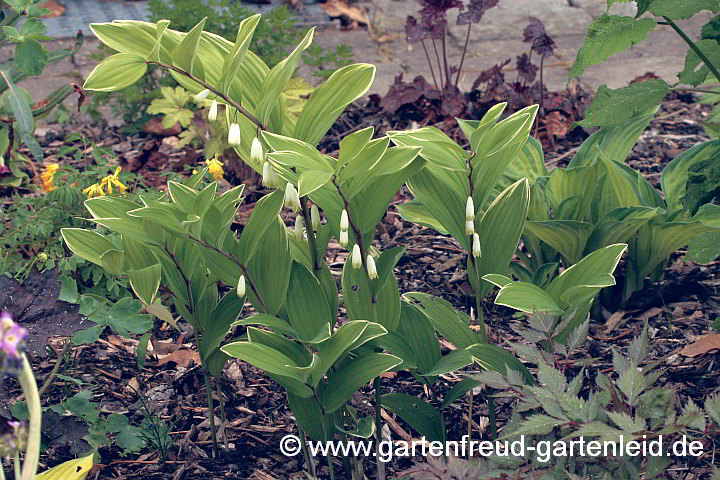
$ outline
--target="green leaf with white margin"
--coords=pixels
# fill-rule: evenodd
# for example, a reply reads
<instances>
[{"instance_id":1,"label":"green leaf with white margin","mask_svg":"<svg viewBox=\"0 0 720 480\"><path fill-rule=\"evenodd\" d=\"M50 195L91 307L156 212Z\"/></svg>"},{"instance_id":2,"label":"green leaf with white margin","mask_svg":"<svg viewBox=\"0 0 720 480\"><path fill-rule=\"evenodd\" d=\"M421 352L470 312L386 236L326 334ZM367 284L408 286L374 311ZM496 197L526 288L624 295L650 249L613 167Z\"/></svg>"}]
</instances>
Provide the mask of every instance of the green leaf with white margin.
<instances>
[{"instance_id":1,"label":"green leaf with white margin","mask_svg":"<svg viewBox=\"0 0 720 480\"><path fill-rule=\"evenodd\" d=\"M526 313L544 312L559 315L563 314L564 310L557 304L553 298L540 288L532 284L524 282L510 282L501 287L495 299L495 304L507 306ZM497 275L485 275L483 279L496 285L501 286L498 282Z\"/></svg>"},{"instance_id":2,"label":"green leaf with white margin","mask_svg":"<svg viewBox=\"0 0 720 480\"><path fill-rule=\"evenodd\" d=\"M330 172L314 170L309 170L300 174L298 181L298 195L302 197L308 195L322 187L330 181L334 174Z\"/></svg>"},{"instance_id":3,"label":"green leaf with white margin","mask_svg":"<svg viewBox=\"0 0 720 480\"><path fill-rule=\"evenodd\" d=\"M502 273L506 272L518 245L528 213L530 189L527 178L523 178L506 188L490 205L476 227L480 240L481 252L486 252L472 262L469 258L469 268L470 280L477 295L483 297L492 289L491 285L481 279L483 275L491 273Z\"/></svg>"},{"instance_id":4,"label":"green leaf with white margin","mask_svg":"<svg viewBox=\"0 0 720 480\"><path fill-rule=\"evenodd\" d=\"M68 461L36 475L34 480L84 480L89 473L93 465L93 461L94 453L78 459Z\"/></svg>"},{"instance_id":5,"label":"green leaf with white margin","mask_svg":"<svg viewBox=\"0 0 720 480\"><path fill-rule=\"evenodd\" d=\"M593 224L571 220L549 220L547 221L527 221L525 224L525 231L534 235L560 253L572 264L576 263L580 260L585 249L588 240L593 230Z\"/></svg>"},{"instance_id":6,"label":"green leaf with white margin","mask_svg":"<svg viewBox=\"0 0 720 480\"><path fill-rule=\"evenodd\" d=\"M336 330L329 339L318 346L318 353L319 361L313 370L311 376L311 385L316 388L319 383L334 364L351 350L358 347L374 338L387 334L387 331L381 325L362 320L356 321L349 321ZM370 325L374 326L371 335L364 335Z\"/></svg>"},{"instance_id":7,"label":"green leaf with white margin","mask_svg":"<svg viewBox=\"0 0 720 480\"><path fill-rule=\"evenodd\" d=\"M198 57L199 43L207 18L206 16L188 32L172 53L172 61L173 65L189 73L196 78L204 80L204 75L203 60Z\"/></svg>"},{"instance_id":8,"label":"green leaf with white margin","mask_svg":"<svg viewBox=\"0 0 720 480\"><path fill-rule=\"evenodd\" d=\"M486 203L498 181L506 169L516 158L527 142L538 111L538 105L532 105L521 110L489 128L478 145L473 144L474 154L471 160L472 168L473 197L475 202L476 216L485 209Z\"/></svg>"},{"instance_id":9,"label":"green leaf with white margin","mask_svg":"<svg viewBox=\"0 0 720 480\"><path fill-rule=\"evenodd\" d=\"M305 105L295 126L293 136L315 146L323 137L332 125L348 105L365 94L371 86L375 76L376 66L369 64L353 64L336 70L329 78L314 91Z\"/></svg>"},{"instance_id":10,"label":"green leaf with white margin","mask_svg":"<svg viewBox=\"0 0 720 480\"><path fill-rule=\"evenodd\" d=\"M335 371L329 378L325 388L321 393L320 399L326 414L332 413L340 408L364 385L383 373L402 363L401 359L392 355L381 353L373 353L350 359Z\"/></svg>"},{"instance_id":11,"label":"green leaf with white margin","mask_svg":"<svg viewBox=\"0 0 720 480\"><path fill-rule=\"evenodd\" d=\"M673 20L689 19L694 15L702 11L709 10L716 14L720 10L720 6L717 0L652 0L649 5L648 10L656 16L667 17Z\"/></svg>"},{"instance_id":12,"label":"green leaf with white margin","mask_svg":"<svg viewBox=\"0 0 720 480\"><path fill-rule=\"evenodd\" d=\"M586 111L585 118L575 124L584 127L592 127L597 126L604 127L618 125L626 120L641 114L649 108L659 105L670 91L668 83L661 79L654 79L632 84L627 87L612 90L603 85L598 90L593 102Z\"/></svg>"},{"instance_id":13,"label":"green leaf with white margin","mask_svg":"<svg viewBox=\"0 0 720 480\"><path fill-rule=\"evenodd\" d=\"M627 248L627 244L614 244L591 253L575 264L565 270L549 284L545 291L562 307L578 305L594 297L602 288L615 285L615 279L613 273L623 254Z\"/></svg>"},{"instance_id":14,"label":"green leaf with white margin","mask_svg":"<svg viewBox=\"0 0 720 480\"><path fill-rule=\"evenodd\" d=\"M131 287L133 291L144 304L149 305L153 303L160 284L162 273L161 265L159 263L140 269L127 271Z\"/></svg>"},{"instance_id":15,"label":"green leaf with white margin","mask_svg":"<svg viewBox=\"0 0 720 480\"><path fill-rule=\"evenodd\" d=\"M444 299L419 292L410 292L403 295L403 299L423 313L432 325L439 333L456 347L462 349L474 344L481 342L481 337L469 328L470 324L470 318L464 313L452 307L452 305Z\"/></svg>"},{"instance_id":16,"label":"green leaf with white margin","mask_svg":"<svg viewBox=\"0 0 720 480\"><path fill-rule=\"evenodd\" d=\"M688 179L688 173L691 166L699 162L720 157L720 140L713 140L698 144L682 153L673 159L664 169L661 176L661 185L668 207L668 211L671 213L683 208L682 200L685 195L686 187Z\"/></svg>"},{"instance_id":17,"label":"green leaf with white margin","mask_svg":"<svg viewBox=\"0 0 720 480\"><path fill-rule=\"evenodd\" d=\"M401 146L408 146L423 147L420 156L438 167L445 169L463 172L467 171L466 160L470 154L459 146L448 136L440 130L434 127L424 127L419 129L402 131L391 131L387 133L394 144Z\"/></svg>"},{"instance_id":18,"label":"green leaf with white margin","mask_svg":"<svg viewBox=\"0 0 720 480\"><path fill-rule=\"evenodd\" d=\"M310 170L317 170L321 171L334 172L334 160L330 157L321 153L313 146L303 141L265 131L262 132L263 139L270 147L274 152L268 155L269 158L282 165L292 168L300 168Z\"/></svg>"},{"instance_id":19,"label":"green leaf with white margin","mask_svg":"<svg viewBox=\"0 0 720 480\"><path fill-rule=\"evenodd\" d=\"M356 132L347 135L340 140L338 158L335 168L335 173L336 173L362 151L371 139L374 133L374 127L370 126Z\"/></svg>"},{"instance_id":20,"label":"green leaf with white margin","mask_svg":"<svg viewBox=\"0 0 720 480\"><path fill-rule=\"evenodd\" d=\"M159 20L156 24L156 41L155 45L148 55L147 54L146 60L151 61L160 62L160 49L162 45L163 36L166 30L170 23L170 20Z\"/></svg>"},{"instance_id":21,"label":"green leaf with white margin","mask_svg":"<svg viewBox=\"0 0 720 480\"><path fill-rule=\"evenodd\" d=\"M299 263L293 262L291 270L289 287L287 292L286 307L290 324L297 333L299 340L305 343L320 343L330 336L331 323L335 319L330 311L327 299L321 286L316 278L306 267Z\"/></svg>"},{"instance_id":22,"label":"green leaf with white margin","mask_svg":"<svg viewBox=\"0 0 720 480\"><path fill-rule=\"evenodd\" d=\"M619 163L612 160L600 150L600 147L596 146L599 154L599 166L605 173L605 177L602 183L602 190L594 200L593 205L593 218L603 218L609 213L617 208L624 207L641 206L642 202L634 188L637 181L636 172L630 173L623 168L624 164Z\"/></svg>"},{"instance_id":23,"label":"green leaf with white margin","mask_svg":"<svg viewBox=\"0 0 720 480\"><path fill-rule=\"evenodd\" d=\"M66 244L72 252L87 261L102 266L101 256L109 250L116 248L107 238L95 231L77 228L63 228L61 233Z\"/></svg>"},{"instance_id":24,"label":"green leaf with white margin","mask_svg":"<svg viewBox=\"0 0 720 480\"><path fill-rule=\"evenodd\" d=\"M698 86L708 80L714 83L720 81L720 79L715 79L707 65L703 62L694 49L690 48L685 59L684 69L677 75L681 83L694 86ZM720 47L717 41L713 40L701 40L694 43L705 55L713 65L720 65Z\"/></svg>"},{"instance_id":25,"label":"green leaf with white margin","mask_svg":"<svg viewBox=\"0 0 720 480\"><path fill-rule=\"evenodd\" d=\"M256 108L256 115L262 124L266 124L269 122L272 112L277 103L281 93L295 71L303 51L307 49L312 42L314 32L314 28L311 28L304 38L290 54L273 68L265 79L263 85L261 98Z\"/></svg>"},{"instance_id":26,"label":"green leaf with white margin","mask_svg":"<svg viewBox=\"0 0 720 480\"><path fill-rule=\"evenodd\" d=\"M219 84L221 92L227 95L246 54L261 16L260 14L256 14L245 19L240 23L235 43L232 50L225 59L223 66Z\"/></svg>"},{"instance_id":27,"label":"green leaf with white margin","mask_svg":"<svg viewBox=\"0 0 720 480\"><path fill-rule=\"evenodd\" d=\"M86 80L84 86L85 90L100 91L117 91L132 85L142 78L147 73L147 65L145 59L141 56L125 53L119 53L106 58L93 69Z\"/></svg>"},{"instance_id":28,"label":"green leaf with white margin","mask_svg":"<svg viewBox=\"0 0 720 480\"><path fill-rule=\"evenodd\" d=\"M287 296L292 264L292 259L286 227L280 218L276 217L266 229L256 253L247 265L248 272L262 298L257 298L253 289L247 289L248 298L258 311L271 314L277 314L283 306ZM234 284L228 285L234 288L237 284L236 278Z\"/></svg>"},{"instance_id":29,"label":"green leaf with white margin","mask_svg":"<svg viewBox=\"0 0 720 480\"><path fill-rule=\"evenodd\" d=\"M573 220L582 221L587 218L597 183L598 169L595 164L570 168L558 168L551 171L545 192L546 196L554 210L556 219L561 220ZM579 202L574 210L560 210L563 203L574 198Z\"/></svg>"},{"instance_id":30,"label":"green leaf with white margin","mask_svg":"<svg viewBox=\"0 0 720 480\"><path fill-rule=\"evenodd\" d=\"M283 206L284 200L283 192L277 191L265 196L258 201L253 209L250 219L244 229L240 239L240 245L238 258L242 261L246 262L254 256L258 247L263 241L265 233L272 223L278 216Z\"/></svg>"},{"instance_id":31,"label":"green leaf with white margin","mask_svg":"<svg viewBox=\"0 0 720 480\"><path fill-rule=\"evenodd\" d=\"M408 180L407 185L413 195L443 227L467 252L471 247L468 237L465 232L465 208L469 190L467 175L461 175L454 172L448 171L433 165L426 165L426 167ZM464 176L464 182L459 178Z\"/></svg>"},{"instance_id":32,"label":"green leaf with white margin","mask_svg":"<svg viewBox=\"0 0 720 480\"><path fill-rule=\"evenodd\" d=\"M271 330L291 337L296 338L297 334L290 324L285 320L275 316L261 313L262 314L257 314L250 317L241 319L236 321L230 325L231 327L238 326L245 326L258 325L267 327Z\"/></svg>"},{"instance_id":33,"label":"green leaf with white margin","mask_svg":"<svg viewBox=\"0 0 720 480\"><path fill-rule=\"evenodd\" d=\"M429 441L438 442L444 441L446 437L446 429L443 414L425 401L413 396L402 393L389 393L381 396L381 403L383 407L399 416L404 421L417 431L420 435Z\"/></svg>"},{"instance_id":34,"label":"green leaf with white margin","mask_svg":"<svg viewBox=\"0 0 720 480\"><path fill-rule=\"evenodd\" d=\"M570 70L569 78L579 77L589 66L605 61L611 56L623 51L646 38L650 31L654 29L657 24L653 19L636 20L630 17L604 14L593 20L589 27L583 45L578 52L576 59Z\"/></svg>"},{"instance_id":35,"label":"green leaf with white margin","mask_svg":"<svg viewBox=\"0 0 720 480\"><path fill-rule=\"evenodd\" d=\"M417 200L413 200L403 204L396 205L395 208L404 220L413 223L431 228L443 235L448 235L449 233L445 228L432 214L428 208Z\"/></svg>"}]
</instances>

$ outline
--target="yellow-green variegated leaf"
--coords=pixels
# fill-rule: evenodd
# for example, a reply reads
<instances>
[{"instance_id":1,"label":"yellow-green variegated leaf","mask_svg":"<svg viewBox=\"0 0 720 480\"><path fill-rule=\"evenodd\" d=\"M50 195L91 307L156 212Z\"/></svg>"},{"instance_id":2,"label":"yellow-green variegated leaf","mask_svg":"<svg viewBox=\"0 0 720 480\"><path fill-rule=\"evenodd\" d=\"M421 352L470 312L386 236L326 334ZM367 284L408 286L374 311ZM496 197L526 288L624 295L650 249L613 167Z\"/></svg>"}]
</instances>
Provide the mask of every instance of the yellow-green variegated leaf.
<instances>
[{"instance_id":1,"label":"yellow-green variegated leaf","mask_svg":"<svg viewBox=\"0 0 720 480\"><path fill-rule=\"evenodd\" d=\"M432 164L443 169L452 170L460 172L467 172L466 159L470 156L468 152L458 145L448 136L440 130L434 127L424 127L419 129L403 131L390 131L387 134L395 145L404 146L423 147L420 156Z\"/></svg>"},{"instance_id":2,"label":"yellow-green variegated leaf","mask_svg":"<svg viewBox=\"0 0 720 480\"><path fill-rule=\"evenodd\" d=\"M428 208L417 200L413 200L413 201L398 205L394 207L406 221L431 228L435 230L439 233L445 235L449 234L445 228L432 214Z\"/></svg>"},{"instance_id":3,"label":"yellow-green variegated leaf","mask_svg":"<svg viewBox=\"0 0 720 480\"><path fill-rule=\"evenodd\" d=\"M551 171L545 192L546 196L556 213L556 218L564 220L571 220L584 221L589 213L598 178L597 165L592 165L563 169L559 168ZM574 209L561 209L563 203L576 198L577 203ZM559 211L565 212L563 216L558 216Z\"/></svg>"},{"instance_id":4,"label":"yellow-green variegated leaf","mask_svg":"<svg viewBox=\"0 0 720 480\"><path fill-rule=\"evenodd\" d=\"M189 73L195 77L204 80L205 75L202 58L198 56L200 38L202 34L207 17L205 17L189 32L187 33L177 47L173 50L172 57L173 65Z\"/></svg>"},{"instance_id":5,"label":"yellow-green variegated leaf","mask_svg":"<svg viewBox=\"0 0 720 480\"><path fill-rule=\"evenodd\" d=\"M474 287L476 295L483 297L491 290L492 286L481 279L484 275L492 273L505 274L516 250L527 217L530 190L528 180L524 178L507 187L490 205L480 221L476 230L480 238L481 254L474 262L469 262L470 274L474 269L474 274L470 279Z\"/></svg>"},{"instance_id":6,"label":"yellow-green variegated leaf","mask_svg":"<svg viewBox=\"0 0 720 480\"><path fill-rule=\"evenodd\" d=\"M496 296L495 303L499 305L503 305L527 313L545 312L557 315L562 315L564 311L555 301L551 296L540 288L530 283L522 282L511 282L502 287ZM491 282L492 276L486 275L483 279Z\"/></svg>"},{"instance_id":7,"label":"yellow-green variegated leaf","mask_svg":"<svg viewBox=\"0 0 720 480\"><path fill-rule=\"evenodd\" d=\"M289 56L275 66L267 76L263 84L261 97L256 108L256 117L264 124L268 124L272 113L286 85L294 73L303 51L307 49L312 42L314 32L314 28L309 30L305 37Z\"/></svg>"},{"instance_id":8,"label":"yellow-green variegated leaf","mask_svg":"<svg viewBox=\"0 0 720 480\"><path fill-rule=\"evenodd\" d=\"M95 231L77 228L63 228L61 233L66 244L72 252L87 261L102 266L102 256L108 251L116 248L108 239Z\"/></svg>"},{"instance_id":9,"label":"yellow-green variegated leaf","mask_svg":"<svg viewBox=\"0 0 720 480\"><path fill-rule=\"evenodd\" d=\"M255 30L261 17L260 13L244 19L240 24L235 43L231 51L226 57L224 62L220 79L220 89L224 94L228 94L237 73L244 59Z\"/></svg>"},{"instance_id":10,"label":"yellow-green variegated leaf","mask_svg":"<svg viewBox=\"0 0 720 480\"><path fill-rule=\"evenodd\" d=\"M147 65L144 57L132 54L122 53L118 53L107 58L97 65L92 71L85 82L84 88L88 90L101 91L117 91L132 85L145 75L147 69Z\"/></svg>"},{"instance_id":11,"label":"yellow-green variegated leaf","mask_svg":"<svg viewBox=\"0 0 720 480\"><path fill-rule=\"evenodd\" d=\"M140 269L127 271L131 287L137 296L144 304L149 305L153 303L160 284L162 272L161 265L159 263Z\"/></svg>"},{"instance_id":12,"label":"yellow-green variegated leaf","mask_svg":"<svg viewBox=\"0 0 720 480\"><path fill-rule=\"evenodd\" d=\"M372 84L376 69L374 65L368 64L355 64L338 69L322 84L314 91L306 104L295 126L293 136L315 146L323 137L335 121L348 105L366 93Z\"/></svg>"},{"instance_id":13,"label":"yellow-green variegated leaf","mask_svg":"<svg viewBox=\"0 0 720 480\"><path fill-rule=\"evenodd\" d=\"M601 288L615 285L615 279L613 273L623 254L627 248L627 244L614 244L595 251L588 255L578 262L565 270L549 284L545 291L563 308L580 304L595 297Z\"/></svg>"},{"instance_id":14,"label":"yellow-green variegated leaf","mask_svg":"<svg viewBox=\"0 0 720 480\"><path fill-rule=\"evenodd\" d=\"M88 456L65 462L50 469L36 475L34 480L85 480L93 465L93 454L88 455Z\"/></svg>"},{"instance_id":15,"label":"yellow-green variegated leaf","mask_svg":"<svg viewBox=\"0 0 720 480\"><path fill-rule=\"evenodd\" d=\"M507 168L516 158L527 142L538 108L537 104L525 108L492 126L482 137L482 141L472 145L474 154L471 160L473 171L472 177L476 214L483 210L498 181Z\"/></svg>"}]
</instances>

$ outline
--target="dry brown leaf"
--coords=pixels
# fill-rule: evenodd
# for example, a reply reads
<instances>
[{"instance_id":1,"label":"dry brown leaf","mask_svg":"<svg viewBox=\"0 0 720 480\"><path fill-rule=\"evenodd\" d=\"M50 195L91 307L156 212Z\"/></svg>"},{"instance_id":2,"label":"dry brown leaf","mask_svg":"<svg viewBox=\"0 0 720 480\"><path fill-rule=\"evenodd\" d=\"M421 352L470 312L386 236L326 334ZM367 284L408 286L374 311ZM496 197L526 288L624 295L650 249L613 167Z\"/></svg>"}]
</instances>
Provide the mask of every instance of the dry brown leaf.
<instances>
[{"instance_id":1,"label":"dry brown leaf","mask_svg":"<svg viewBox=\"0 0 720 480\"><path fill-rule=\"evenodd\" d=\"M157 366L165 365L171 362L175 363L177 366L187 368L191 362L198 364L200 363L200 357L197 351L182 349L173 352L168 355L162 356L158 358Z\"/></svg>"},{"instance_id":2,"label":"dry brown leaf","mask_svg":"<svg viewBox=\"0 0 720 480\"><path fill-rule=\"evenodd\" d=\"M46 0L39 5L40 7L45 8L52 11L42 18L53 18L58 17L63 15L66 9L63 5L59 4L56 0Z\"/></svg>"},{"instance_id":3,"label":"dry brown leaf","mask_svg":"<svg viewBox=\"0 0 720 480\"><path fill-rule=\"evenodd\" d=\"M321 5L329 17L345 17L350 20L362 24L370 24L365 11L358 7L349 5L341 0L329 0Z\"/></svg>"},{"instance_id":4,"label":"dry brown leaf","mask_svg":"<svg viewBox=\"0 0 720 480\"><path fill-rule=\"evenodd\" d=\"M680 352L683 355L689 357L694 357L704 355L716 350L720 350L720 333L712 333L710 334L704 335L697 337L693 343L683 348Z\"/></svg>"},{"instance_id":5,"label":"dry brown leaf","mask_svg":"<svg viewBox=\"0 0 720 480\"><path fill-rule=\"evenodd\" d=\"M626 312L624 311L617 311L610 316L606 322L604 332L606 335L609 334L619 326L623 322Z\"/></svg>"},{"instance_id":6,"label":"dry brown leaf","mask_svg":"<svg viewBox=\"0 0 720 480\"><path fill-rule=\"evenodd\" d=\"M659 315L664 312L664 308L655 307L653 307L637 316L636 318L643 320L647 320L648 319Z\"/></svg>"}]
</instances>

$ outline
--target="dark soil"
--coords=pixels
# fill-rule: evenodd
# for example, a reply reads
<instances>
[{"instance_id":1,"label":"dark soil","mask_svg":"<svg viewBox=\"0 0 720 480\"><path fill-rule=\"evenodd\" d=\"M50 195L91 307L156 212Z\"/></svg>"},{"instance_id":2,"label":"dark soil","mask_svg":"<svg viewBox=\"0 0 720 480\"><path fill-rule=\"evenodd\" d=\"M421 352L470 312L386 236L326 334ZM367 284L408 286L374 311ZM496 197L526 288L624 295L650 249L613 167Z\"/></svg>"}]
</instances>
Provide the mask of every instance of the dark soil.
<instances>
[{"instance_id":1,"label":"dark soil","mask_svg":"<svg viewBox=\"0 0 720 480\"><path fill-rule=\"evenodd\" d=\"M141 371L136 367L136 340L105 336L96 344L75 348L71 358L59 371L66 377L56 379L42 398L45 405L59 402L79 390L67 377L88 381L103 414L118 413L128 415L135 426L142 421L136 389L157 414L175 423L172 435L174 442L169 460L162 464L151 449L125 459L117 447L100 448L102 462L88 478L98 480L141 478L147 480L304 479L301 455L290 460L279 452L280 438L296 431L282 389L253 367L238 361L229 362L220 381L227 421L220 432L228 446L219 459L212 459L203 376L192 362L186 368L172 362L158 365L158 360L173 351L194 349L188 337L166 326L153 331L154 348ZM664 282L654 287L668 295L665 302L652 301L618 312L606 312L603 319L596 319L583 351L573 355L576 363L585 358L595 358L588 375L612 371L612 348L624 349L648 321L653 359L660 360L667 370L661 381L677 390L683 405L690 397L697 402L720 387L718 351L690 358L678 352L708 330L720 313L720 262L702 266L682 262L682 251L670 262ZM406 222L391 208L377 232L376 243L381 249L400 244L408 248L396 271L402 292L421 291L442 296L467 312L473 303L463 267L465 260L461 249L450 238ZM663 166L681 151L705 139L701 123L708 109L679 97L666 103L632 153L628 164L642 172L657 187ZM50 291L33 289L37 278L24 286L0 284L0 308L26 313L17 317L29 325L34 321L47 336L68 336L78 320L53 301L52 275L44 280ZM145 175L150 184L163 185L162 172L198 162L199 151L174 152L161 140L145 136L126 137L106 131L102 133L106 146L112 146L125 164ZM41 459L49 467L72 457L83 448L84 425L72 417L47 417L46 421L47 449ZM380 131L409 127L387 115L371 102L365 106L352 106L334 128L325 149L332 152L339 136L373 123ZM383 389L429 398L436 402L461 376L443 375L432 392L422 387L407 372L382 378ZM524 324L510 310L485 300L485 315L493 343L520 340L511 327ZM552 166L567 163L588 132L579 131L552 141L545 161ZM706 457L675 465L666 478L706 478L714 454L706 451ZM445 412L451 440L467 432L467 400L459 400ZM43 349L32 348L33 363L39 379L46 378L56 359L43 357ZM331 244L328 260L334 275L339 278L346 252ZM359 409L369 409L374 391L366 386L353 401ZM411 428L398 419L389 425L394 439L414 434ZM6 378L1 391L4 403L21 395L16 385ZM513 399L498 401L500 426L507 420ZM487 413L487 405L476 400L474 421L482 425ZM412 463L407 459L388 464L391 473L408 468ZM61 317L69 330L50 330ZM237 221L243 224L250 207L243 208ZM401 191L394 202L406 202L408 193ZM251 199L260 194L250 180ZM367 474L373 479L373 464L366 462ZM57 140L51 138L48 149L58 148ZM320 467L319 476L327 478L327 467ZM579 373L580 367L570 365L571 374ZM62 349L54 339L55 351Z\"/></svg>"}]
</instances>

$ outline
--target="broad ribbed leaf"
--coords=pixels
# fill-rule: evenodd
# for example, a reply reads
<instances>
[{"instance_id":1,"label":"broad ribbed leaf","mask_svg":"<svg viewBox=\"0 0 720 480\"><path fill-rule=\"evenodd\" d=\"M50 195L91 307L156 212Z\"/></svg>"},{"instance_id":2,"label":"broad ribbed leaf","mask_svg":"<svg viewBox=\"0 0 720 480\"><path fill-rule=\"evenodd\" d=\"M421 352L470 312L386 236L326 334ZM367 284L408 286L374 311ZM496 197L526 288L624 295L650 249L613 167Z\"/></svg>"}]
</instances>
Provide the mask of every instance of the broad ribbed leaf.
<instances>
[{"instance_id":1,"label":"broad ribbed leaf","mask_svg":"<svg viewBox=\"0 0 720 480\"><path fill-rule=\"evenodd\" d=\"M434 328L457 348L462 349L474 344L482 342L480 336L469 328L470 318L464 313L452 307L450 303L441 298L418 292L411 292L403 295L404 299L414 306L425 315Z\"/></svg>"},{"instance_id":2,"label":"broad ribbed leaf","mask_svg":"<svg viewBox=\"0 0 720 480\"><path fill-rule=\"evenodd\" d=\"M403 362L400 358L391 355L380 353L372 353L367 355L351 359L345 363L329 377L321 398L325 413L330 414L342 407L360 388L382 373L386 372Z\"/></svg>"},{"instance_id":3,"label":"broad ribbed leaf","mask_svg":"<svg viewBox=\"0 0 720 480\"><path fill-rule=\"evenodd\" d=\"M301 264L293 261L286 303L289 320L299 339L304 342L320 342L329 336L331 323L334 323L324 292L316 277Z\"/></svg>"},{"instance_id":4,"label":"broad ribbed leaf","mask_svg":"<svg viewBox=\"0 0 720 480\"><path fill-rule=\"evenodd\" d=\"M153 303L161 281L161 264L155 264L145 268L134 270L128 270L127 272L133 292L147 305Z\"/></svg>"},{"instance_id":5,"label":"broad ribbed leaf","mask_svg":"<svg viewBox=\"0 0 720 480\"><path fill-rule=\"evenodd\" d=\"M102 235L94 231L77 228L63 228L61 233L66 244L70 250L81 258L95 264L102 266L101 256L110 249L116 249L114 245Z\"/></svg>"},{"instance_id":6,"label":"broad ribbed leaf","mask_svg":"<svg viewBox=\"0 0 720 480\"><path fill-rule=\"evenodd\" d=\"M525 224L525 231L534 235L560 253L572 264L577 263L580 259L593 229L593 225L589 223L570 220L551 220L535 222L529 220Z\"/></svg>"},{"instance_id":7,"label":"broad ribbed leaf","mask_svg":"<svg viewBox=\"0 0 720 480\"><path fill-rule=\"evenodd\" d=\"M702 161L714 159L720 157L720 139L701 143L687 150L676 157L664 168L661 178L661 185L668 207L668 211L671 213L684 207L682 201L685 194L689 168L695 164Z\"/></svg>"},{"instance_id":8,"label":"broad ribbed leaf","mask_svg":"<svg viewBox=\"0 0 720 480\"><path fill-rule=\"evenodd\" d=\"M185 36L177 47L173 50L172 59L174 66L178 67L194 76L203 80L205 75L202 58L198 59L198 47L207 17L205 17Z\"/></svg>"},{"instance_id":9,"label":"broad ribbed leaf","mask_svg":"<svg viewBox=\"0 0 720 480\"><path fill-rule=\"evenodd\" d=\"M382 406L399 416L403 420L415 429L418 433L429 441L433 441L441 442L445 440L445 434L446 430L444 420L442 413L426 402L416 397L401 393L390 393L382 395L381 401Z\"/></svg>"},{"instance_id":10,"label":"broad ribbed leaf","mask_svg":"<svg viewBox=\"0 0 720 480\"><path fill-rule=\"evenodd\" d=\"M442 131L434 127L424 127L416 130L398 131L391 131L387 133L390 138L396 145L422 147L421 156L431 163L444 169L467 172L466 158L470 155Z\"/></svg>"},{"instance_id":11,"label":"broad ribbed leaf","mask_svg":"<svg viewBox=\"0 0 720 480\"><path fill-rule=\"evenodd\" d=\"M496 297L495 303L499 305L504 305L526 313L544 312L559 315L563 314L563 309L557 304L553 298L540 288L532 284L523 282L513 282L501 288ZM482 279L492 282L493 276L487 275Z\"/></svg>"},{"instance_id":12,"label":"broad ribbed leaf","mask_svg":"<svg viewBox=\"0 0 720 480\"><path fill-rule=\"evenodd\" d=\"M374 65L368 64L354 64L336 70L328 80L315 89L305 105L295 126L293 136L315 146L323 137L335 121L348 105L365 94L372 84L376 70Z\"/></svg>"},{"instance_id":13,"label":"broad ribbed leaf","mask_svg":"<svg viewBox=\"0 0 720 480\"><path fill-rule=\"evenodd\" d=\"M256 14L245 19L240 23L235 43L232 50L225 59L223 64L222 73L220 81L220 88L223 93L227 95L238 71L244 59L256 28L261 16L260 14Z\"/></svg>"},{"instance_id":14,"label":"broad ribbed leaf","mask_svg":"<svg viewBox=\"0 0 720 480\"><path fill-rule=\"evenodd\" d=\"M133 54L124 53L120 53L108 57L96 66L89 75L85 82L84 87L87 90L102 91L117 91L132 85L145 75L147 67L144 57Z\"/></svg>"}]
</instances>

